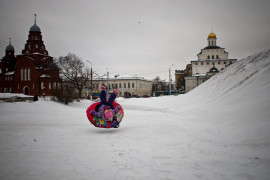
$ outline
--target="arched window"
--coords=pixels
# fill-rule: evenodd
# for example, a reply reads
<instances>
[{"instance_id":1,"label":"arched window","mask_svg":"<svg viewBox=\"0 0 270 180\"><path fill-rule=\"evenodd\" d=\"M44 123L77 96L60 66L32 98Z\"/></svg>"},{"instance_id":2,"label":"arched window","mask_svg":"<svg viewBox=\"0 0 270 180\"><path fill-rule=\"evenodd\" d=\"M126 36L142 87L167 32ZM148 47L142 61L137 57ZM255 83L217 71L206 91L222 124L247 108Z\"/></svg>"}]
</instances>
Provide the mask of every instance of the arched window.
<instances>
[{"instance_id":1,"label":"arched window","mask_svg":"<svg viewBox=\"0 0 270 180\"><path fill-rule=\"evenodd\" d=\"M214 59L214 55L212 55L212 59Z\"/></svg>"},{"instance_id":2,"label":"arched window","mask_svg":"<svg viewBox=\"0 0 270 180\"><path fill-rule=\"evenodd\" d=\"M21 69L21 81L25 80L24 79L24 71L25 70Z\"/></svg>"},{"instance_id":3,"label":"arched window","mask_svg":"<svg viewBox=\"0 0 270 180\"><path fill-rule=\"evenodd\" d=\"M31 72L30 68L28 68L28 80L30 80Z\"/></svg>"},{"instance_id":4,"label":"arched window","mask_svg":"<svg viewBox=\"0 0 270 180\"><path fill-rule=\"evenodd\" d=\"M210 56L208 55L207 59L210 59Z\"/></svg>"},{"instance_id":5,"label":"arched window","mask_svg":"<svg viewBox=\"0 0 270 180\"><path fill-rule=\"evenodd\" d=\"M219 57L220 56L216 55L216 59L219 59Z\"/></svg>"},{"instance_id":6,"label":"arched window","mask_svg":"<svg viewBox=\"0 0 270 180\"><path fill-rule=\"evenodd\" d=\"M27 80L27 69L25 67L24 72L24 78L26 82Z\"/></svg>"}]
</instances>

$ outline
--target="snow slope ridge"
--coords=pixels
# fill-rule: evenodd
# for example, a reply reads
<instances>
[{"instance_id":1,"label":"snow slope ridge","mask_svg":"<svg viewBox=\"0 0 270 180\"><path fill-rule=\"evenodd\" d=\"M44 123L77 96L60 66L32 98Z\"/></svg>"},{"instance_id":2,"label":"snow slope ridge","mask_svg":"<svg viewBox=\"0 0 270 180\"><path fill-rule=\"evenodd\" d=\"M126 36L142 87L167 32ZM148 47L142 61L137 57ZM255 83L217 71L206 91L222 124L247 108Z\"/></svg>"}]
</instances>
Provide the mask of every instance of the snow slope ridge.
<instances>
[{"instance_id":1,"label":"snow slope ridge","mask_svg":"<svg viewBox=\"0 0 270 180\"><path fill-rule=\"evenodd\" d=\"M216 75L200 86L187 94L190 96L195 96L200 99L205 99L204 96L206 96L209 101L223 101L228 104L241 101L252 101L252 102L263 99L269 97L270 87L270 56L270 50L266 50L247 57L238 61Z\"/></svg>"},{"instance_id":2,"label":"snow slope ridge","mask_svg":"<svg viewBox=\"0 0 270 180\"><path fill-rule=\"evenodd\" d=\"M209 129L209 133L214 132L223 132L225 136L216 137L215 141L220 141L230 143L235 143L239 145L256 146L267 146L269 150L270 142L269 136L270 128L270 114L269 110L270 104L270 50L264 51L240 60L230 66L220 73L210 79L206 82L187 94L187 99L194 104L196 104L191 106L190 114L191 113L201 116L193 118L197 121L203 121L207 124L212 124L207 127Z\"/></svg>"}]
</instances>

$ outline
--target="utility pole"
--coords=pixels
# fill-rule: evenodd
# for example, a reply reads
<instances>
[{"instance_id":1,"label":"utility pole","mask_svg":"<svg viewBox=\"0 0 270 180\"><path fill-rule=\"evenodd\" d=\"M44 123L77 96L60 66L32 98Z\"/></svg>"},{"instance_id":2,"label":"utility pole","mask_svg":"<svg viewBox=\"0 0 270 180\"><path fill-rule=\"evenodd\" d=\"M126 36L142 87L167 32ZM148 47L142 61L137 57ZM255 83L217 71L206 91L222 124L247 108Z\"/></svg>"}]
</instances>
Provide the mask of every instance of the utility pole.
<instances>
[{"instance_id":1,"label":"utility pole","mask_svg":"<svg viewBox=\"0 0 270 180\"><path fill-rule=\"evenodd\" d=\"M109 93L109 88L110 90L109 86L109 82L108 84L109 79L109 75L108 68L106 68L107 70L107 93L106 91L107 95L108 98Z\"/></svg>"},{"instance_id":2,"label":"utility pole","mask_svg":"<svg viewBox=\"0 0 270 180\"><path fill-rule=\"evenodd\" d=\"M169 95L171 95L171 72L170 68L175 64L172 64L169 68Z\"/></svg>"},{"instance_id":3,"label":"utility pole","mask_svg":"<svg viewBox=\"0 0 270 180\"><path fill-rule=\"evenodd\" d=\"M91 64L90 77L90 89L91 87L90 92L92 98L92 92L93 86L92 81L93 73L92 68L92 64L88 59L87 62Z\"/></svg>"}]
</instances>

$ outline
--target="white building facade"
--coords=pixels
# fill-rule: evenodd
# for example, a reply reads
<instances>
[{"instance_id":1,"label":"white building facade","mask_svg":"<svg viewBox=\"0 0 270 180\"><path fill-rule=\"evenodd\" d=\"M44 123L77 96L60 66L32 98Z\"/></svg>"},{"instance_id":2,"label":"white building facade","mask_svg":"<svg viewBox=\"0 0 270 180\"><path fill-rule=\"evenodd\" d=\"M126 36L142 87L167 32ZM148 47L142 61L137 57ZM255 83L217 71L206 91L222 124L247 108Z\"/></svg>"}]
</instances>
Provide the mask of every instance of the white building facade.
<instances>
[{"instance_id":1,"label":"white building facade","mask_svg":"<svg viewBox=\"0 0 270 180\"><path fill-rule=\"evenodd\" d=\"M221 71L231 64L232 64L238 60L236 59L228 59L228 55L229 53L225 51L225 48L222 48L218 46L216 41L217 39L215 34L211 32L208 36L207 41L208 46L203 49L201 49L201 53L197 54L198 60L191 61L192 69L192 76L186 77L185 80L185 91L186 93L193 89L204 82L212 76L217 73Z\"/></svg>"},{"instance_id":2,"label":"white building facade","mask_svg":"<svg viewBox=\"0 0 270 180\"><path fill-rule=\"evenodd\" d=\"M106 78L97 78L92 80L92 85L93 89L92 92L100 92L100 91L101 86L105 86L109 89L109 93L113 91L113 89L118 89L118 97L122 97L143 96L151 96L152 90L152 81L142 78L143 77L131 76L126 75L124 76L118 76ZM86 96L90 95L91 88L86 88L83 93L85 97ZM91 87L90 80L88 83L88 87Z\"/></svg>"}]
</instances>

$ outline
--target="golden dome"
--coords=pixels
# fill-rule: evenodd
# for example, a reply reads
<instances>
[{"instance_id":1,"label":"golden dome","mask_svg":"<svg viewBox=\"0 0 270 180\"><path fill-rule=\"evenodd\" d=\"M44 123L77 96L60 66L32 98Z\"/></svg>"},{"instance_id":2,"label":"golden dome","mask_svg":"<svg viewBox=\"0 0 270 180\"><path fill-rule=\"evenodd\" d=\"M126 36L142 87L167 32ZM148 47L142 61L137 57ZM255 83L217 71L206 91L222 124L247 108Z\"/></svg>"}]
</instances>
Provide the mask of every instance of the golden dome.
<instances>
[{"instance_id":1,"label":"golden dome","mask_svg":"<svg viewBox=\"0 0 270 180\"><path fill-rule=\"evenodd\" d=\"M208 38L216 38L216 34L215 34L211 32L208 36Z\"/></svg>"}]
</instances>

